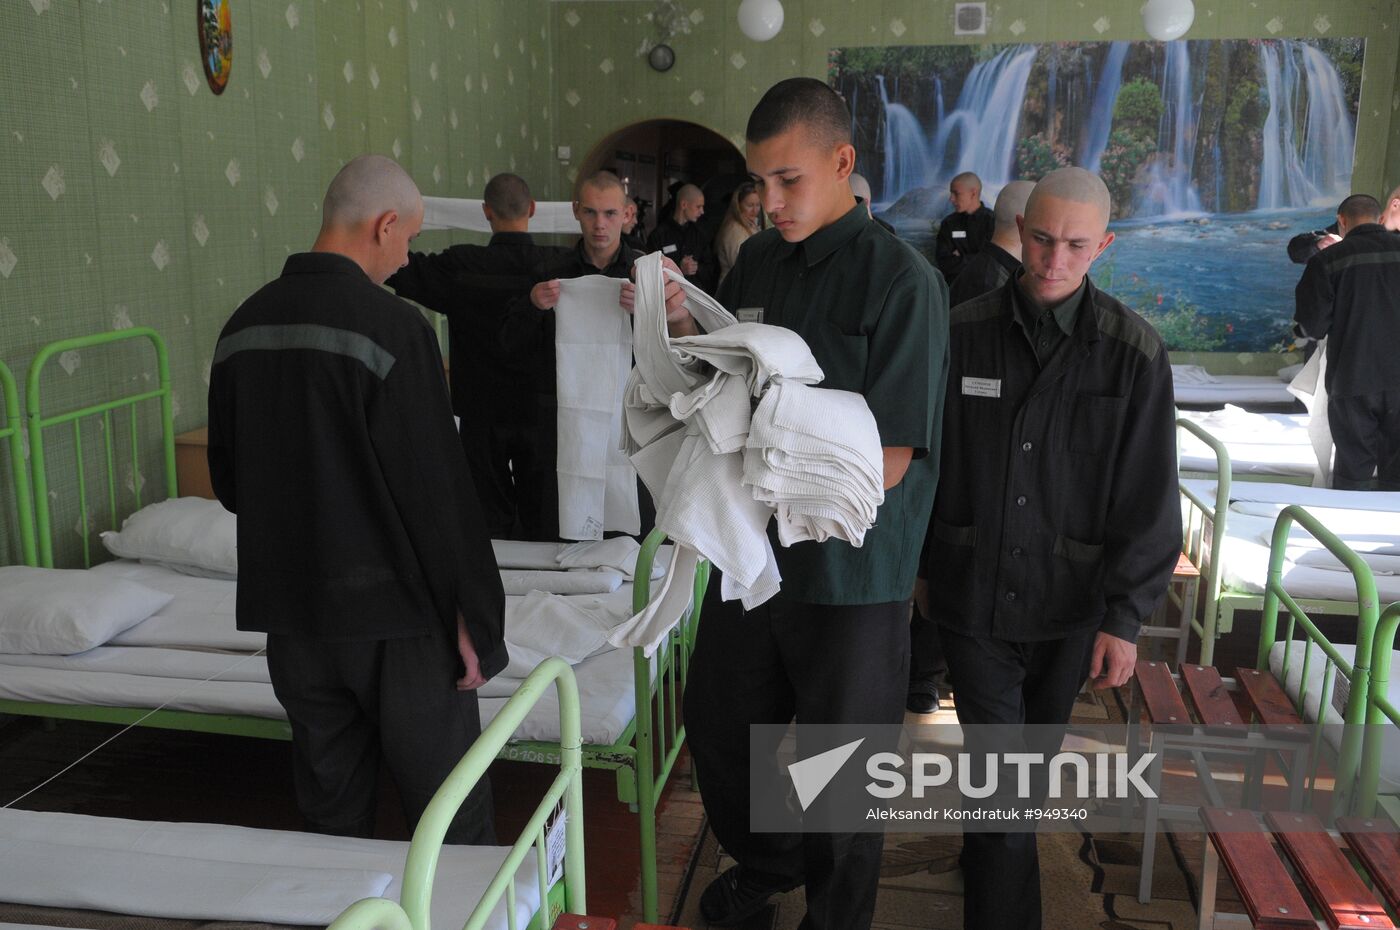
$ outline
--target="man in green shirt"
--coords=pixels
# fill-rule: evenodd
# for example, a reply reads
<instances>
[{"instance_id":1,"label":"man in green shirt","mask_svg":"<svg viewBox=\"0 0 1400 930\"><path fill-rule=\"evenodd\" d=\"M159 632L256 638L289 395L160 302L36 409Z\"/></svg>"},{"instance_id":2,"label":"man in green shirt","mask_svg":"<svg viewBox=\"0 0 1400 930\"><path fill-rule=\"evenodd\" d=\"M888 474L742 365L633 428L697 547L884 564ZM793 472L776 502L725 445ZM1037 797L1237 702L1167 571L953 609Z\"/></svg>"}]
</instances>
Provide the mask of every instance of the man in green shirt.
<instances>
[{"instance_id":1,"label":"man in green shirt","mask_svg":"<svg viewBox=\"0 0 1400 930\"><path fill-rule=\"evenodd\" d=\"M863 394L875 418L884 448L885 501L860 549L838 540L775 548L782 577L782 592L753 612L720 600L721 584L713 579L690 669L685 708L688 736L711 826L723 847L739 864L716 879L702 895L702 912L713 926L733 926L760 910L772 894L805 884L808 911L802 927L853 930L869 926L873 914L882 845L880 834L762 834L749 832L750 725L774 724L899 724L903 719L909 660L909 602L937 479L941 414L947 363L948 313L946 285L923 257L870 219L847 184L855 161L848 108L835 92L815 79L794 78L776 84L761 99L747 123L747 164L773 226L746 241L717 298L740 318L791 328L805 339L826 376L821 386ZM754 764L773 764L767 753Z\"/></svg>"}]
</instances>

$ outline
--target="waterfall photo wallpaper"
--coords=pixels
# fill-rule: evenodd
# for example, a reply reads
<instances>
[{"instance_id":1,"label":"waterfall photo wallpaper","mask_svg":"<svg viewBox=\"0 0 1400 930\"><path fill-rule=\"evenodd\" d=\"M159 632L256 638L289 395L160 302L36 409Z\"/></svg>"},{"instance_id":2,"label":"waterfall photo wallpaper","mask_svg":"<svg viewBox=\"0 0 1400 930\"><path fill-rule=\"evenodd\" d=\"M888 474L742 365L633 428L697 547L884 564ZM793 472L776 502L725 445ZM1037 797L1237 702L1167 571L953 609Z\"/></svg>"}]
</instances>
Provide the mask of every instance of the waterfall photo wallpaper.
<instances>
[{"instance_id":1,"label":"waterfall photo wallpaper","mask_svg":"<svg viewBox=\"0 0 1400 930\"><path fill-rule=\"evenodd\" d=\"M983 200L990 208L1003 184L1018 178L1034 180L1060 166L1075 164L1100 173L1113 195L1115 241L1093 267L1094 282L1151 320L1174 350L1253 352L1281 351L1290 346L1294 287L1303 269L1285 254L1289 237L1333 223L1337 206L1350 190L1364 40L1357 37L1301 40L1274 39L845 48L831 51L829 81L851 105L859 171L870 180L877 214L930 254L936 225L949 210L948 183L958 172L973 171L984 181Z\"/></svg>"}]
</instances>

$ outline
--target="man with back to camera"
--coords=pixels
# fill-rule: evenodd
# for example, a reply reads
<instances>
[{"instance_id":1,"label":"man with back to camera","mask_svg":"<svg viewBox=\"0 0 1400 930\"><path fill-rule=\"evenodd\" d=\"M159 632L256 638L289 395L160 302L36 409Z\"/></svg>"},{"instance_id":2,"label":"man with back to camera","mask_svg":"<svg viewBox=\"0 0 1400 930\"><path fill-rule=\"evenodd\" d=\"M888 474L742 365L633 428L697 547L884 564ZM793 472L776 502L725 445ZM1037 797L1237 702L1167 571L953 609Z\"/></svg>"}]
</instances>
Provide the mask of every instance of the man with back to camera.
<instances>
[{"instance_id":1,"label":"man with back to camera","mask_svg":"<svg viewBox=\"0 0 1400 930\"><path fill-rule=\"evenodd\" d=\"M874 415L883 445L885 500L860 549L837 539L774 547L782 579L782 591L752 612L720 599L721 579L711 578L687 684L684 717L706 811L721 846L739 863L715 879L701 894L701 911L712 926L736 926L762 909L773 894L805 884L807 910L803 930L861 930L873 917L883 838L877 834L779 834L750 832L750 724L897 724L902 721L908 670L908 604L937 476L939 427L946 360L946 288L924 257L871 221L847 182L855 161L848 108L831 88L812 78L794 78L775 84L759 101L747 123L747 163L773 227L747 239L717 297L729 309L754 311L763 322L790 328L803 337L826 376L820 387L860 392ZM772 753L752 757L753 765L774 765Z\"/></svg>"},{"instance_id":2,"label":"man with back to camera","mask_svg":"<svg viewBox=\"0 0 1400 930\"><path fill-rule=\"evenodd\" d=\"M950 286L957 277L968 259L979 252L992 235L994 224L993 212L980 201L982 186L979 176L971 172L963 172L953 178L949 186L952 212L940 222L935 240L935 263Z\"/></svg>"},{"instance_id":3,"label":"man with back to camera","mask_svg":"<svg viewBox=\"0 0 1400 930\"><path fill-rule=\"evenodd\" d=\"M559 299L561 280L598 274L614 278L630 278L633 263L640 255L621 242L621 231L628 212L627 194L618 176L601 170L580 182L573 208L582 233L579 243L532 269L534 283L526 296L514 301L502 322L499 341L507 352L537 353L542 362L535 388L541 416L537 426L538 457L527 469L529 485L536 491L531 499L520 498L520 514L524 539L553 540L559 537L557 465L557 406L554 343L554 309ZM623 284L619 303L626 312L632 313L635 288L629 280ZM677 307L685 298L678 285L670 281L665 289L668 307ZM649 499L643 498L643 529L648 526Z\"/></svg>"},{"instance_id":4,"label":"man with back to camera","mask_svg":"<svg viewBox=\"0 0 1400 930\"><path fill-rule=\"evenodd\" d=\"M955 283L950 284L950 305L954 307L1003 285L1020 270L1021 242L1017 219L1024 211L1026 202L1035 182L1018 180L1008 183L998 194L993 212L995 225L991 238L978 253L967 260Z\"/></svg>"},{"instance_id":5,"label":"man with back to camera","mask_svg":"<svg viewBox=\"0 0 1400 930\"><path fill-rule=\"evenodd\" d=\"M408 246L422 224L423 202L411 178L391 159L367 154L351 160L333 179L324 198L322 227L310 252L289 256L282 275L246 300L224 327L215 350L209 389L209 467L215 493L237 520L240 571L236 609L238 628L266 632L270 680L291 724L296 795L308 831L368 838L373 832L380 755L398 786L409 829L481 730L475 689L506 666L502 585L454 425L436 336L416 309L378 286L408 261ZM448 843L494 843L490 787L484 780L463 804L447 833Z\"/></svg>"},{"instance_id":6,"label":"man with back to camera","mask_svg":"<svg viewBox=\"0 0 1400 930\"><path fill-rule=\"evenodd\" d=\"M926 614L937 623L955 694L958 717L971 744L1006 732L977 725L1039 725L1002 748L1054 754L1086 676L1100 689L1123 686L1135 671L1137 633L1165 594L1181 544L1174 432L1173 387L1166 348L1152 326L1088 280L1089 265L1111 244L1109 193L1099 177L1079 168L1062 168L1047 175L1033 188L1021 220L1023 270L1002 287L957 307L951 317L951 353L940 481L926 549ZM1041 923L1036 833L989 833L964 830L965 927L969 930L1035 930ZM1029 806L1045 793L1043 765Z\"/></svg>"},{"instance_id":7,"label":"man with back to camera","mask_svg":"<svg viewBox=\"0 0 1400 930\"><path fill-rule=\"evenodd\" d=\"M536 208L527 183L515 174L502 173L487 181L482 209L493 233L487 245L458 244L434 254L410 252L408 265L391 276L386 283L397 293L449 318L450 381L453 412L460 418L460 437L491 537L509 538L522 532L516 518L520 500L537 498L539 490L530 483L540 454L538 423L542 416L533 388L546 364L538 352L516 355L502 351L499 342L500 327L509 306L533 285L532 270L561 249L535 244L527 228Z\"/></svg>"},{"instance_id":8,"label":"man with back to camera","mask_svg":"<svg viewBox=\"0 0 1400 930\"><path fill-rule=\"evenodd\" d=\"M675 262L687 279L709 293L714 293L718 275L718 265L713 253L708 232L700 222L705 210L705 197L700 188L693 184L685 184L677 189L672 210L660 218L656 227L647 239L647 252L660 251L668 258Z\"/></svg>"},{"instance_id":9,"label":"man with back to camera","mask_svg":"<svg viewBox=\"0 0 1400 930\"><path fill-rule=\"evenodd\" d=\"M1333 488L1360 490L1400 490L1400 320L1400 239L1379 222L1383 211L1370 195L1358 194L1346 198L1338 209L1338 222L1344 240L1311 257L1296 288L1295 322L1307 337L1327 340L1326 372L1327 416L1335 449L1332 482Z\"/></svg>"},{"instance_id":10,"label":"man with back to camera","mask_svg":"<svg viewBox=\"0 0 1400 930\"><path fill-rule=\"evenodd\" d=\"M850 176L849 182L853 195L862 202L869 217L890 233L897 235L894 227L884 220L873 215L873 197L868 180L861 175L853 172Z\"/></svg>"}]
</instances>

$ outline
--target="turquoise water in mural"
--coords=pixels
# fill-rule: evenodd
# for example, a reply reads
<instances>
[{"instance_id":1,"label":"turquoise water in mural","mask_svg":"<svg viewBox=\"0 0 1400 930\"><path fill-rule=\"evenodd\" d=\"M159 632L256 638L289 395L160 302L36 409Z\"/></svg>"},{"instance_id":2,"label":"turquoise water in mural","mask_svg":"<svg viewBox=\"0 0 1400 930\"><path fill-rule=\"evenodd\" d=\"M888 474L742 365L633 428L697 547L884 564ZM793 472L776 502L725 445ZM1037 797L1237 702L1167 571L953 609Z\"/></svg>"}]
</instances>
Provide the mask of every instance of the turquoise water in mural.
<instances>
[{"instance_id":1,"label":"turquoise water in mural","mask_svg":"<svg viewBox=\"0 0 1400 930\"><path fill-rule=\"evenodd\" d=\"M1179 318L1196 316L1201 338L1217 351L1271 351L1291 340L1287 333L1294 309L1294 288L1304 268L1289 261L1285 244L1297 233L1324 227L1336 219L1332 209L1308 209L1222 214L1170 220L1158 218L1117 222L1110 227L1117 238L1090 272L1096 283L1150 318L1179 309ZM931 250L932 238L927 223L895 224L901 235L921 248ZM1174 331L1168 336L1173 348L1184 348Z\"/></svg>"}]
</instances>

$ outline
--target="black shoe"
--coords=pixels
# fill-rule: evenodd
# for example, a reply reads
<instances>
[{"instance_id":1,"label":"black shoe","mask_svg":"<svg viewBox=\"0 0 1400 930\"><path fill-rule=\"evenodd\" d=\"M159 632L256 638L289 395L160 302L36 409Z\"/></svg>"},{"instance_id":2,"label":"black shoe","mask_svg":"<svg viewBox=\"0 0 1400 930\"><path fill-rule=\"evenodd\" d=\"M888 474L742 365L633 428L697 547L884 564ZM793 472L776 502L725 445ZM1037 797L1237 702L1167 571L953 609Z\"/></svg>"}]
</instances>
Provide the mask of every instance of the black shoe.
<instances>
[{"instance_id":1,"label":"black shoe","mask_svg":"<svg viewBox=\"0 0 1400 930\"><path fill-rule=\"evenodd\" d=\"M772 896L790 890L793 886L775 886L759 882L744 870L742 866L736 864L714 879L703 891L700 900L700 912L712 926L723 927L734 926L762 910Z\"/></svg>"},{"instance_id":2,"label":"black shoe","mask_svg":"<svg viewBox=\"0 0 1400 930\"><path fill-rule=\"evenodd\" d=\"M939 705L939 695L937 689L930 685L924 685L918 690L912 690L907 694L906 709L913 713L922 715L937 712Z\"/></svg>"}]
</instances>

